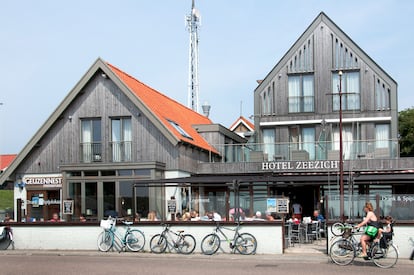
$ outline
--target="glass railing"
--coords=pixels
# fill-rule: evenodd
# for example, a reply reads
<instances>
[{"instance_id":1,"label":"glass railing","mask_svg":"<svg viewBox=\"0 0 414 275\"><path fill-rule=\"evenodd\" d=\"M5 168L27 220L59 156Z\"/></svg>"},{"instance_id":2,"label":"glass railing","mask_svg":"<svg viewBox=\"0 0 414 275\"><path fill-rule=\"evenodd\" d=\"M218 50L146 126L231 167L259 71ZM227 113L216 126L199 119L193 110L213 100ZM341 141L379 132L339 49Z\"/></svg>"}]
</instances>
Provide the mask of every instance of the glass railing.
<instances>
[{"instance_id":1,"label":"glass railing","mask_svg":"<svg viewBox=\"0 0 414 275\"><path fill-rule=\"evenodd\" d=\"M373 194L371 195L344 195L344 213L345 219L355 221L361 221L365 215L365 213L363 209L366 202L371 202L373 206L374 211L379 218L382 218L386 216L390 216L397 220L414 220L414 194ZM336 220L340 219L340 195L325 196L325 215L331 220Z\"/></svg>"},{"instance_id":2,"label":"glass railing","mask_svg":"<svg viewBox=\"0 0 414 275\"><path fill-rule=\"evenodd\" d=\"M325 141L321 142L284 143L258 143L236 144L212 144L222 155L222 162L252 162L275 161L313 160L339 160L339 142ZM399 147L398 140L366 140L362 141L343 142L343 160L368 159L394 159L399 157Z\"/></svg>"}]
</instances>

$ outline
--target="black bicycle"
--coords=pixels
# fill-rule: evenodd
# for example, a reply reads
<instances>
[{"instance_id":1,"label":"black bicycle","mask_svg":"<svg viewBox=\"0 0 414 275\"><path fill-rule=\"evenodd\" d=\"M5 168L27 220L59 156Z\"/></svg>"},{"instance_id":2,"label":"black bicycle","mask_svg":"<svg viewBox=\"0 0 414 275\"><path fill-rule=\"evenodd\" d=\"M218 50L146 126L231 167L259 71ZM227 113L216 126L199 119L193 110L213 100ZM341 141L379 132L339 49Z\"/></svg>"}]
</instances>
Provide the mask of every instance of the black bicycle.
<instances>
[{"instance_id":1,"label":"black bicycle","mask_svg":"<svg viewBox=\"0 0 414 275\"><path fill-rule=\"evenodd\" d=\"M196 246L196 241L194 237L190 234L183 234L184 230L171 231L169 224L163 224L163 231L159 234L153 236L150 241L150 248L153 253L159 254L165 252L168 246L170 252L172 248L179 253L184 254L191 254L194 250Z\"/></svg>"},{"instance_id":2,"label":"black bicycle","mask_svg":"<svg viewBox=\"0 0 414 275\"><path fill-rule=\"evenodd\" d=\"M10 226L4 226L2 230L0 232L0 250L4 250L8 249L9 246L12 245L14 249L13 235L12 230Z\"/></svg>"}]
</instances>

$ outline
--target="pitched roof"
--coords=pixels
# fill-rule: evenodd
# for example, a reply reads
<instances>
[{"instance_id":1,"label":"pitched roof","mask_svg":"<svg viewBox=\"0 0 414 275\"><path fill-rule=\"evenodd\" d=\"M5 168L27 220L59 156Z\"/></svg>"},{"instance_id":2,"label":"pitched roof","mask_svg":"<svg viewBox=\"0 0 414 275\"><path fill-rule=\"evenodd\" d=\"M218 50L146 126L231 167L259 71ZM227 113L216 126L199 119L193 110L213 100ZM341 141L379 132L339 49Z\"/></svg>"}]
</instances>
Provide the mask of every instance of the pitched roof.
<instances>
[{"instance_id":1,"label":"pitched roof","mask_svg":"<svg viewBox=\"0 0 414 275\"><path fill-rule=\"evenodd\" d=\"M291 47L279 61L266 76L262 81L258 81L258 85L255 89L255 93L261 91L264 86L269 85L269 81L274 78L285 65L295 52L298 47L302 46L303 41L307 39L315 30L320 29L322 23L327 25L334 33L340 37L342 41L348 45L353 47L353 50L357 56L364 60L371 69L375 69L377 73L382 75L383 77L387 77L391 81L396 84L395 80L386 72L366 53L333 21L323 12L320 12L319 14Z\"/></svg>"},{"instance_id":2,"label":"pitched roof","mask_svg":"<svg viewBox=\"0 0 414 275\"><path fill-rule=\"evenodd\" d=\"M161 127L167 138L174 143L180 142L190 144L194 146L211 152L218 155L220 153L206 141L202 137L191 125L212 124L211 120L171 99L142 83L114 66L98 58L95 62L69 93L41 127L38 130L21 151L8 166L9 168L0 175L0 184L3 184L8 177L12 174L17 167L26 157L32 149L60 117L65 110L83 89L94 75L98 72L102 72L109 75L111 79L139 108L143 108L142 110L157 127ZM184 130L188 137L182 135L178 130ZM170 121L174 122L175 127L169 122Z\"/></svg>"},{"instance_id":3,"label":"pitched roof","mask_svg":"<svg viewBox=\"0 0 414 275\"><path fill-rule=\"evenodd\" d=\"M240 124L242 124L251 131L254 131L254 124L249 121L249 120L242 116L240 116L230 127L229 129L232 131L237 128Z\"/></svg>"},{"instance_id":4,"label":"pitched roof","mask_svg":"<svg viewBox=\"0 0 414 275\"><path fill-rule=\"evenodd\" d=\"M4 155L0 155L0 170L5 170L9 165L16 157L18 155L14 154L6 154Z\"/></svg>"},{"instance_id":5,"label":"pitched roof","mask_svg":"<svg viewBox=\"0 0 414 275\"><path fill-rule=\"evenodd\" d=\"M114 66L108 63L106 63L110 68L122 81L142 102L176 138L182 142L191 144L202 149L218 153L215 148L210 145L191 125L206 124L213 124L209 118L185 106L157 91L148 86Z\"/></svg>"}]
</instances>

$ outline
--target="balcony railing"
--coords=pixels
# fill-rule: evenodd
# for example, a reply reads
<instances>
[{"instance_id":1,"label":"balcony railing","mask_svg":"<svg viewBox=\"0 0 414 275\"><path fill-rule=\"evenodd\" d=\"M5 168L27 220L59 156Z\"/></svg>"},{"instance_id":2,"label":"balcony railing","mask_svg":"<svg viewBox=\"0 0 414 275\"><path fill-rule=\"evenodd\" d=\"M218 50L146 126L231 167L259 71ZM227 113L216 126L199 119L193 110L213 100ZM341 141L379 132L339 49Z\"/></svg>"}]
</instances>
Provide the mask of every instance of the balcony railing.
<instances>
[{"instance_id":1,"label":"balcony railing","mask_svg":"<svg viewBox=\"0 0 414 275\"><path fill-rule=\"evenodd\" d=\"M101 162L102 160L102 144L100 143L93 143L85 142L87 143L82 143L80 144L80 148L81 158L82 162Z\"/></svg>"},{"instance_id":2,"label":"balcony railing","mask_svg":"<svg viewBox=\"0 0 414 275\"><path fill-rule=\"evenodd\" d=\"M327 141L322 142L282 143L259 143L237 144L220 144L212 145L223 155L222 162L252 162L275 161L313 160L339 160L339 142ZM390 140L364 140L347 142L343 142L343 160L368 159L394 159L399 157L399 147L398 140L388 139Z\"/></svg>"},{"instance_id":3,"label":"balcony railing","mask_svg":"<svg viewBox=\"0 0 414 275\"><path fill-rule=\"evenodd\" d=\"M118 142L110 142L110 146L111 158L112 162L127 162L132 161L132 142L130 141L120 141Z\"/></svg>"}]
</instances>

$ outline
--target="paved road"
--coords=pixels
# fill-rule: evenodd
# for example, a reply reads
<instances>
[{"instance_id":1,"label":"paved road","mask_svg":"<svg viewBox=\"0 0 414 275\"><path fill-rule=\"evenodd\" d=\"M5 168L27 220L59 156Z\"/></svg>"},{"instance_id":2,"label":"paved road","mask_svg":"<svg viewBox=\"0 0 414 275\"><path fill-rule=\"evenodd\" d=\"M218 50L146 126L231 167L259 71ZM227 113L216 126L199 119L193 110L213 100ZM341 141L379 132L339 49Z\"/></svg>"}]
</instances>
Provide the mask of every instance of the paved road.
<instances>
[{"instance_id":1,"label":"paved road","mask_svg":"<svg viewBox=\"0 0 414 275\"><path fill-rule=\"evenodd\" d=\"M358 259L353 265L342 267L331 263L326 255L322 254L259 255L246 256L231 254L223 254L208 256L198 254L188 255L167 254L157 255L149 253L107 253L76 251L0 251L0 274L5 275L11 274L16 275L22 274L45 275L51 274L55 275L64 274L149 274L194 274L198 275L211 274L238 274L282 274L286 275L295 274L304 274L308 275L319 274L340 274L344 273L351 274L412 274L414 270L414 262L402 259L393 269L381 269L368 262Z\"/></svg>"}]
</instances>

